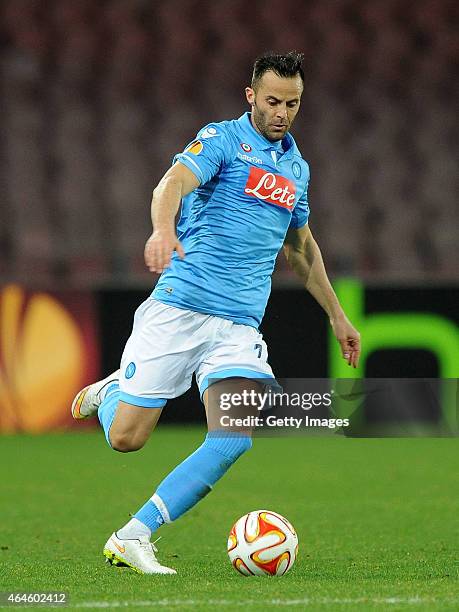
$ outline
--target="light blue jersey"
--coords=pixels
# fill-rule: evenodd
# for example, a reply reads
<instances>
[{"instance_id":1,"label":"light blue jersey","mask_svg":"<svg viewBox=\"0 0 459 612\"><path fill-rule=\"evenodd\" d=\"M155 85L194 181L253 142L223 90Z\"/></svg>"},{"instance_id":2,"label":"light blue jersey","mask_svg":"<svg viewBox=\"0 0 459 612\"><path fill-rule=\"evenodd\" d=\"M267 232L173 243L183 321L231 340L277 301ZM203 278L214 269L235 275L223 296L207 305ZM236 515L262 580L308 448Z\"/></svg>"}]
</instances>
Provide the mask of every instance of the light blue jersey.
<instances>
[{"instance_id":1,"label":"light blue jersey","mask_svg":"<svg viewBox=\"0 0 459 612\"><path fill-rule=\"evenodd\" d=\"M282 141L272 143L256 131L250 122L250 114L246 113L237 120L209 124L198 133L196 140L174 159L189 168L199 179L200 186L183 199L180 220L177 227L178 238L182 243L186 256L182 261L174 251L170 267L163 272L152 294L155 299L170 305L217 316L257 328L262 320L271 289L271 278L277 255L282 246L289 227L300 228L308 222L309 210L307 198L309 167L302 157L291 135L287 134Z\"/></svg>"}]
</instances>

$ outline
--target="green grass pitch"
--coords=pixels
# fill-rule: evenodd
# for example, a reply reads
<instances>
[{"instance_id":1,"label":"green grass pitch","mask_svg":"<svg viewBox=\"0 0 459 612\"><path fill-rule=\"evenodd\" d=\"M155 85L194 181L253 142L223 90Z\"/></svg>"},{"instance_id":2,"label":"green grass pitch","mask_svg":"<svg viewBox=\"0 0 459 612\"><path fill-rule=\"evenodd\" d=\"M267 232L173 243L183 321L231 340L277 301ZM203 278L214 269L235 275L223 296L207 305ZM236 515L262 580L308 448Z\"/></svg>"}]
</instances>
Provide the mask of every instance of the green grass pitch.
<instances>
[{"instance_id":1,"label":"green grass pitch","mask_svg":"<svg viewBox=\"0 0 459 612\"><path fill-rule=\"evenodd\" d=\"M110 452L100 432L0 437L1 491L0 568L0 591L68 591L71 608L91 609L226 610L306 609L315 610L459 610L459 439L348 439L337 436L293 438L257 439L253 447L202 502L177 522L160 529L159 560L177 569L178 576L143 576L105 564L101 552L106 539L149 497L162 477L202 441L203 429L160 426L142 451L128 455ZM300 544L299 558L290 573L282 578L242 577L230 566L225 549L228 532L235 519L252 509L268 508L284 514L297 528Z\"/></svg>"}]
</instances>

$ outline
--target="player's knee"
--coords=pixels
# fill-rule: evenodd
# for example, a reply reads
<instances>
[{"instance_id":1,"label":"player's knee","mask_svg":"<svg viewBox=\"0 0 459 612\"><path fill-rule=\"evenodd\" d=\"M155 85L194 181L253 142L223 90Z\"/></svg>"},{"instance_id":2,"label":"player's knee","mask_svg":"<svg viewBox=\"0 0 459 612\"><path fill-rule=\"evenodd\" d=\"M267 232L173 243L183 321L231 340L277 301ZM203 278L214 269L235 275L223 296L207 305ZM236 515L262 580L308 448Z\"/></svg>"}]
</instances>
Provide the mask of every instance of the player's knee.
<instances>
[{"instance_id":1,"label":"player's knee","mask_svg":"<svg viewBox=\"0 0 459 612\"><path fill-rule=\"evenodd\" d=\"M123 432L114 432L110 432L110 441L111 447L115 450L119 452L125 453L137 451L143 447L147 439L142 436L137 435L133 435L129 433Z\"/></svg>"}]
</instances>

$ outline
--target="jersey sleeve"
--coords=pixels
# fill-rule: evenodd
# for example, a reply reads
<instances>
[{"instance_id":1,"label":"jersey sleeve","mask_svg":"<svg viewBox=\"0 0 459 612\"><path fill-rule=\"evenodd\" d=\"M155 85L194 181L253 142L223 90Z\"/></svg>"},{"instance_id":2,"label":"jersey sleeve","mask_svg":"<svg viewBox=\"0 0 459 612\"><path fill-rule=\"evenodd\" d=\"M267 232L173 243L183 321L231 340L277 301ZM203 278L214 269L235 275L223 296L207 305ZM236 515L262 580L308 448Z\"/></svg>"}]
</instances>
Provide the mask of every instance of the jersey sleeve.
<instances>
[{"instance_id":1,"label":"jersey sleeve","mask_svg":"<svg viewBox=\"0 0 459 612\"><path fill-rule=\"evenodd\" d=\"M292 216L289 227L291 228L298 229L302 227L308 223L309 215L310 211L308 201L308 191L310 175L309 171L309 167L307 165L307 177L306 184L305 188L296 205L292 212Z\"/></svg>"},{"instance_id":2,"label":"jersey sleeve","mask_svg":"<svg viewBox=\"0 0 459 612\"><path fill-rule=\"evenodd\" d=\"M196 139L187 145L183 152L178 154L174 158L173 163L178 161L190 169L196 176L202 185L206 183L214 177L218 173L229 158L230 146L225 128L220 124L209 124L198 132Z\"/></svg>"}]
</instances>

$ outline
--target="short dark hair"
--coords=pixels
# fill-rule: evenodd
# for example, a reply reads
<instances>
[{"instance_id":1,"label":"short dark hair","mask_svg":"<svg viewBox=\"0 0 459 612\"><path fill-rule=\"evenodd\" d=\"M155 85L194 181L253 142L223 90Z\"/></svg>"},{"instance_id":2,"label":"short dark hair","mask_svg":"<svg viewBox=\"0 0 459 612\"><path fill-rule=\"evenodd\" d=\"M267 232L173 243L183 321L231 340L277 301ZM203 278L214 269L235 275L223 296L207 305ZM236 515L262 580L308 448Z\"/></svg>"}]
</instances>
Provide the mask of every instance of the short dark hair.
<instances>
[{"instance_id":1,"label":"short dark hair","mask_svg":"<svg viewBox=\"0 0 459 612\"><path fill-rule=\"evenodd\" d=\"M282 77L293 77L299 74L304 84L304 71L302 67L302 63L304 58L304 54L295 51L291 51L285 54L277 54L270 52L264 54L256 59L254 64L252 80L252 89L256 86L258 82L265 73L270 70Z\"/></svg>"}]
</instances>

